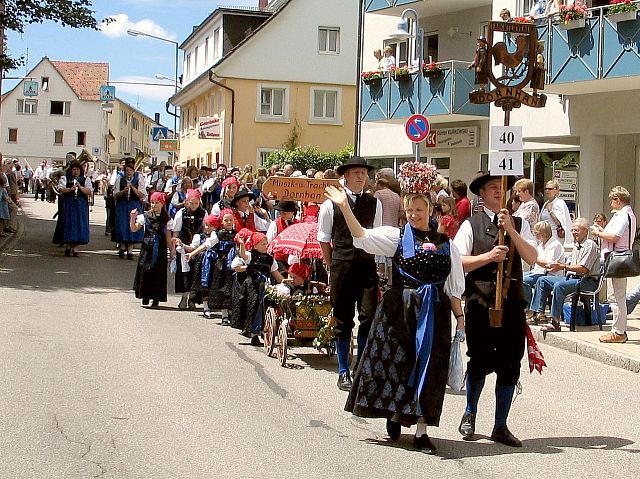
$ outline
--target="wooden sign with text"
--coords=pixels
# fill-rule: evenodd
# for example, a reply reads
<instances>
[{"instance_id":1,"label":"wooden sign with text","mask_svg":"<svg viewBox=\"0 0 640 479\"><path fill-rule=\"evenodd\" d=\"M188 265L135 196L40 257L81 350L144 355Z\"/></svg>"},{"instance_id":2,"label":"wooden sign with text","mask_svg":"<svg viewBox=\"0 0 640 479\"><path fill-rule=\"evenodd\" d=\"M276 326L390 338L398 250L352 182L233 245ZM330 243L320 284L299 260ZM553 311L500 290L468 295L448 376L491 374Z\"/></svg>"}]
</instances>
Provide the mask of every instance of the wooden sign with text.
<instances>
[{"instance_id":1,"label":"wooden sign with text","mask_svg":"<svg viewBox=\"0 0 640 479\"><path fill-rule=\"evenodd\" d=\"M326 199L324 195L326 186L333 186L340 187L341 185L337 179L294 178L287 177L271 176L262 184L262 190L265 195L272 194L275 199L318 203L322 203Z\"/></svg>"}]
</instances>

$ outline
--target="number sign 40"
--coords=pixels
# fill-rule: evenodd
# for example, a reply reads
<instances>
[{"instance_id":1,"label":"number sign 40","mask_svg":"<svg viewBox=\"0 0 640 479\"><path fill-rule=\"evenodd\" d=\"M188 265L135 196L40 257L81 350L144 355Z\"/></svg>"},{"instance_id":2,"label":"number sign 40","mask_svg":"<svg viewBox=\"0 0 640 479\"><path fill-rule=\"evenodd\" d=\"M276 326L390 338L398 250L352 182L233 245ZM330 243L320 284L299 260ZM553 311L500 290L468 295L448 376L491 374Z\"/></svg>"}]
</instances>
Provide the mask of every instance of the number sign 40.
<instances>
[{"instance_id":1,"label":"number sign 40","mask_svg":"<svg viewBox=\"0 0 640 479\"><path fill-rule=\"evenodd\" d=\"M522 126L503 127L505 126L495 126L491 128L491 150L504 151L517 151L523 149L522 130Z\"/></svg>"},{"instance_id":2,"label":"number sign 40","mask_svg":"<svg viewBox=\"0 0 640 479\"><path fill-rule=\"evenodd\" d=\"M496 152L492 151L490 154L490 159L489 166L491 175L502 176L520 176L524 174L524 170L523 151L500 151Z\"/></svg>"}]
</instances>

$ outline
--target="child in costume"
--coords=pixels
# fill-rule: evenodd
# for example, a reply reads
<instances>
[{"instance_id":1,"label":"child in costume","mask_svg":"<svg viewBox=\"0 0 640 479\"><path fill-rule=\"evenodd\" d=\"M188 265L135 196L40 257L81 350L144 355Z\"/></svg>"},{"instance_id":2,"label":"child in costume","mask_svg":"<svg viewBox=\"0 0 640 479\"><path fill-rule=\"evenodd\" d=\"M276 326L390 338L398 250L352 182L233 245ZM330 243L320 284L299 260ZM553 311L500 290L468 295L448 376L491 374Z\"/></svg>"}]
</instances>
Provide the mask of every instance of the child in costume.
<instances>
[{"instance_id":1,"label":"child in costume","mask_svg":"<svg viewBox=\"0 0 640 479\"><path fill-rule=\"evenodd\" d=\"M202 304L208 295L211 267L217 257L215 250L213 249L218 242L218 237L216 233L216 229L219 225L218 217L213 215L206 215L203 221L202 233L196 233L193 238L191 245L184 248L188 251L186 260L192 265L193 274L189 296L190 303L195 304Z\"/></svg>"},{"instance_id":2,"label":"child in costume","mask_svg":"<svg viewBox=\"0 0 640 479\"><path fill-rule=\"evenodd\" d=\"M231 261L235 255L235 237L237 233L234 227L234 215L232 209L226 208L220 212L218 219L220 225L216 233L218 241L213 250L216 255L215 262L211 264L208 298L204 313L205 318L211 319L213 316L213 311L221 310L222 318L222 325L229 325L229 310L232 306L231 302L233 281L233 271L230 266Z\"/></svg>"}]
</instances>

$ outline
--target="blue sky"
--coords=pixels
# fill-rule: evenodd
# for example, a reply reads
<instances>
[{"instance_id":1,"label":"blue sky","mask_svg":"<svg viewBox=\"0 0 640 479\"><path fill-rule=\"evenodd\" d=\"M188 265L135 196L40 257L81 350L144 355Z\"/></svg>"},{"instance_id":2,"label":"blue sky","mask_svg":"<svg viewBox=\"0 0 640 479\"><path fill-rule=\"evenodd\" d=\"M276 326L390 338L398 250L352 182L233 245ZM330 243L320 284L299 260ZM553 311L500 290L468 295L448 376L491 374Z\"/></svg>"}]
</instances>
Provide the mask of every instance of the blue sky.
<instances>
[{"instance_id":1,"label":"blue sky","mask_svg":"<svg viewBox=\"0 0 640 479\"><path fill-rule=\"evenodd\" d=\"M7 41L10 54L16 57L28 55L28 65L20 69L7 72L5 76L14 77L23 76L45 56L52 60L106 62L110 63L110 80L153 83L167 83L168 87L116 84L116 96L152 117L155 112L161 112L163 124L173 127L173 118L165 113L165 101L173 92L173 83L156 79L155 74L161 74L173 79L175 48L172 44L144 37L133 37L126 34L127 29L131 28L174 40L180 43L218 6L258 6L258 0L222 0L218 2L209 0L93 0L93 6L96 18L110 17L117 20L101 31L65 28L58 24L48 23L27 26L24 33L7 32ZM2 84L3 93L14 86L16 81L5 80ZM179 73L181 73L182 53L180 51Z\"/></svg>"}]
</instances>

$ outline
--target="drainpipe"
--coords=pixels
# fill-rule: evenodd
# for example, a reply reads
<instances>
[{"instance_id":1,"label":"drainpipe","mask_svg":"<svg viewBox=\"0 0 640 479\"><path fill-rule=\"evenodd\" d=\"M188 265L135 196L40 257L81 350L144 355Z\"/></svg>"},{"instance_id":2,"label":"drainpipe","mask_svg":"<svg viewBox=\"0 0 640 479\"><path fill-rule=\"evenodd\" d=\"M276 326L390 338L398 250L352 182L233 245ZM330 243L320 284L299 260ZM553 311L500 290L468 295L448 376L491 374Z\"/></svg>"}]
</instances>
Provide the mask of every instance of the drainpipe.
<instances>
[{"instance_id":1,"label":"drainpipe","mask_svg":"<svg viewBox=\"0 0 640 479\"><path fill-rule=\"evenodd\" d=\"M361 98L361 87L360 74L362 70L362 61L363 39L362 33L364 24L364 0L359 0L358 24L357 45L357 62L356 81L355 118L354 150L354 155L358 156L360 152L361 122L360 112Z\"/></svg>"},{"instance_id":2,"label":"drainpipe","mask_svg":"<svg viewBox=\"0 0 640 479\"><path fill-rule=\"evenodd\" d=\"M209 81L214 84L230 92L231 92L231 100L232 104L231 111L231 116L229 134L229 167L233 166L233 156L234 134L235 105L235 91L231 88L217 81L213 78L215 74L213 69L209 69Z\"/></svg>"}]
</instances>

